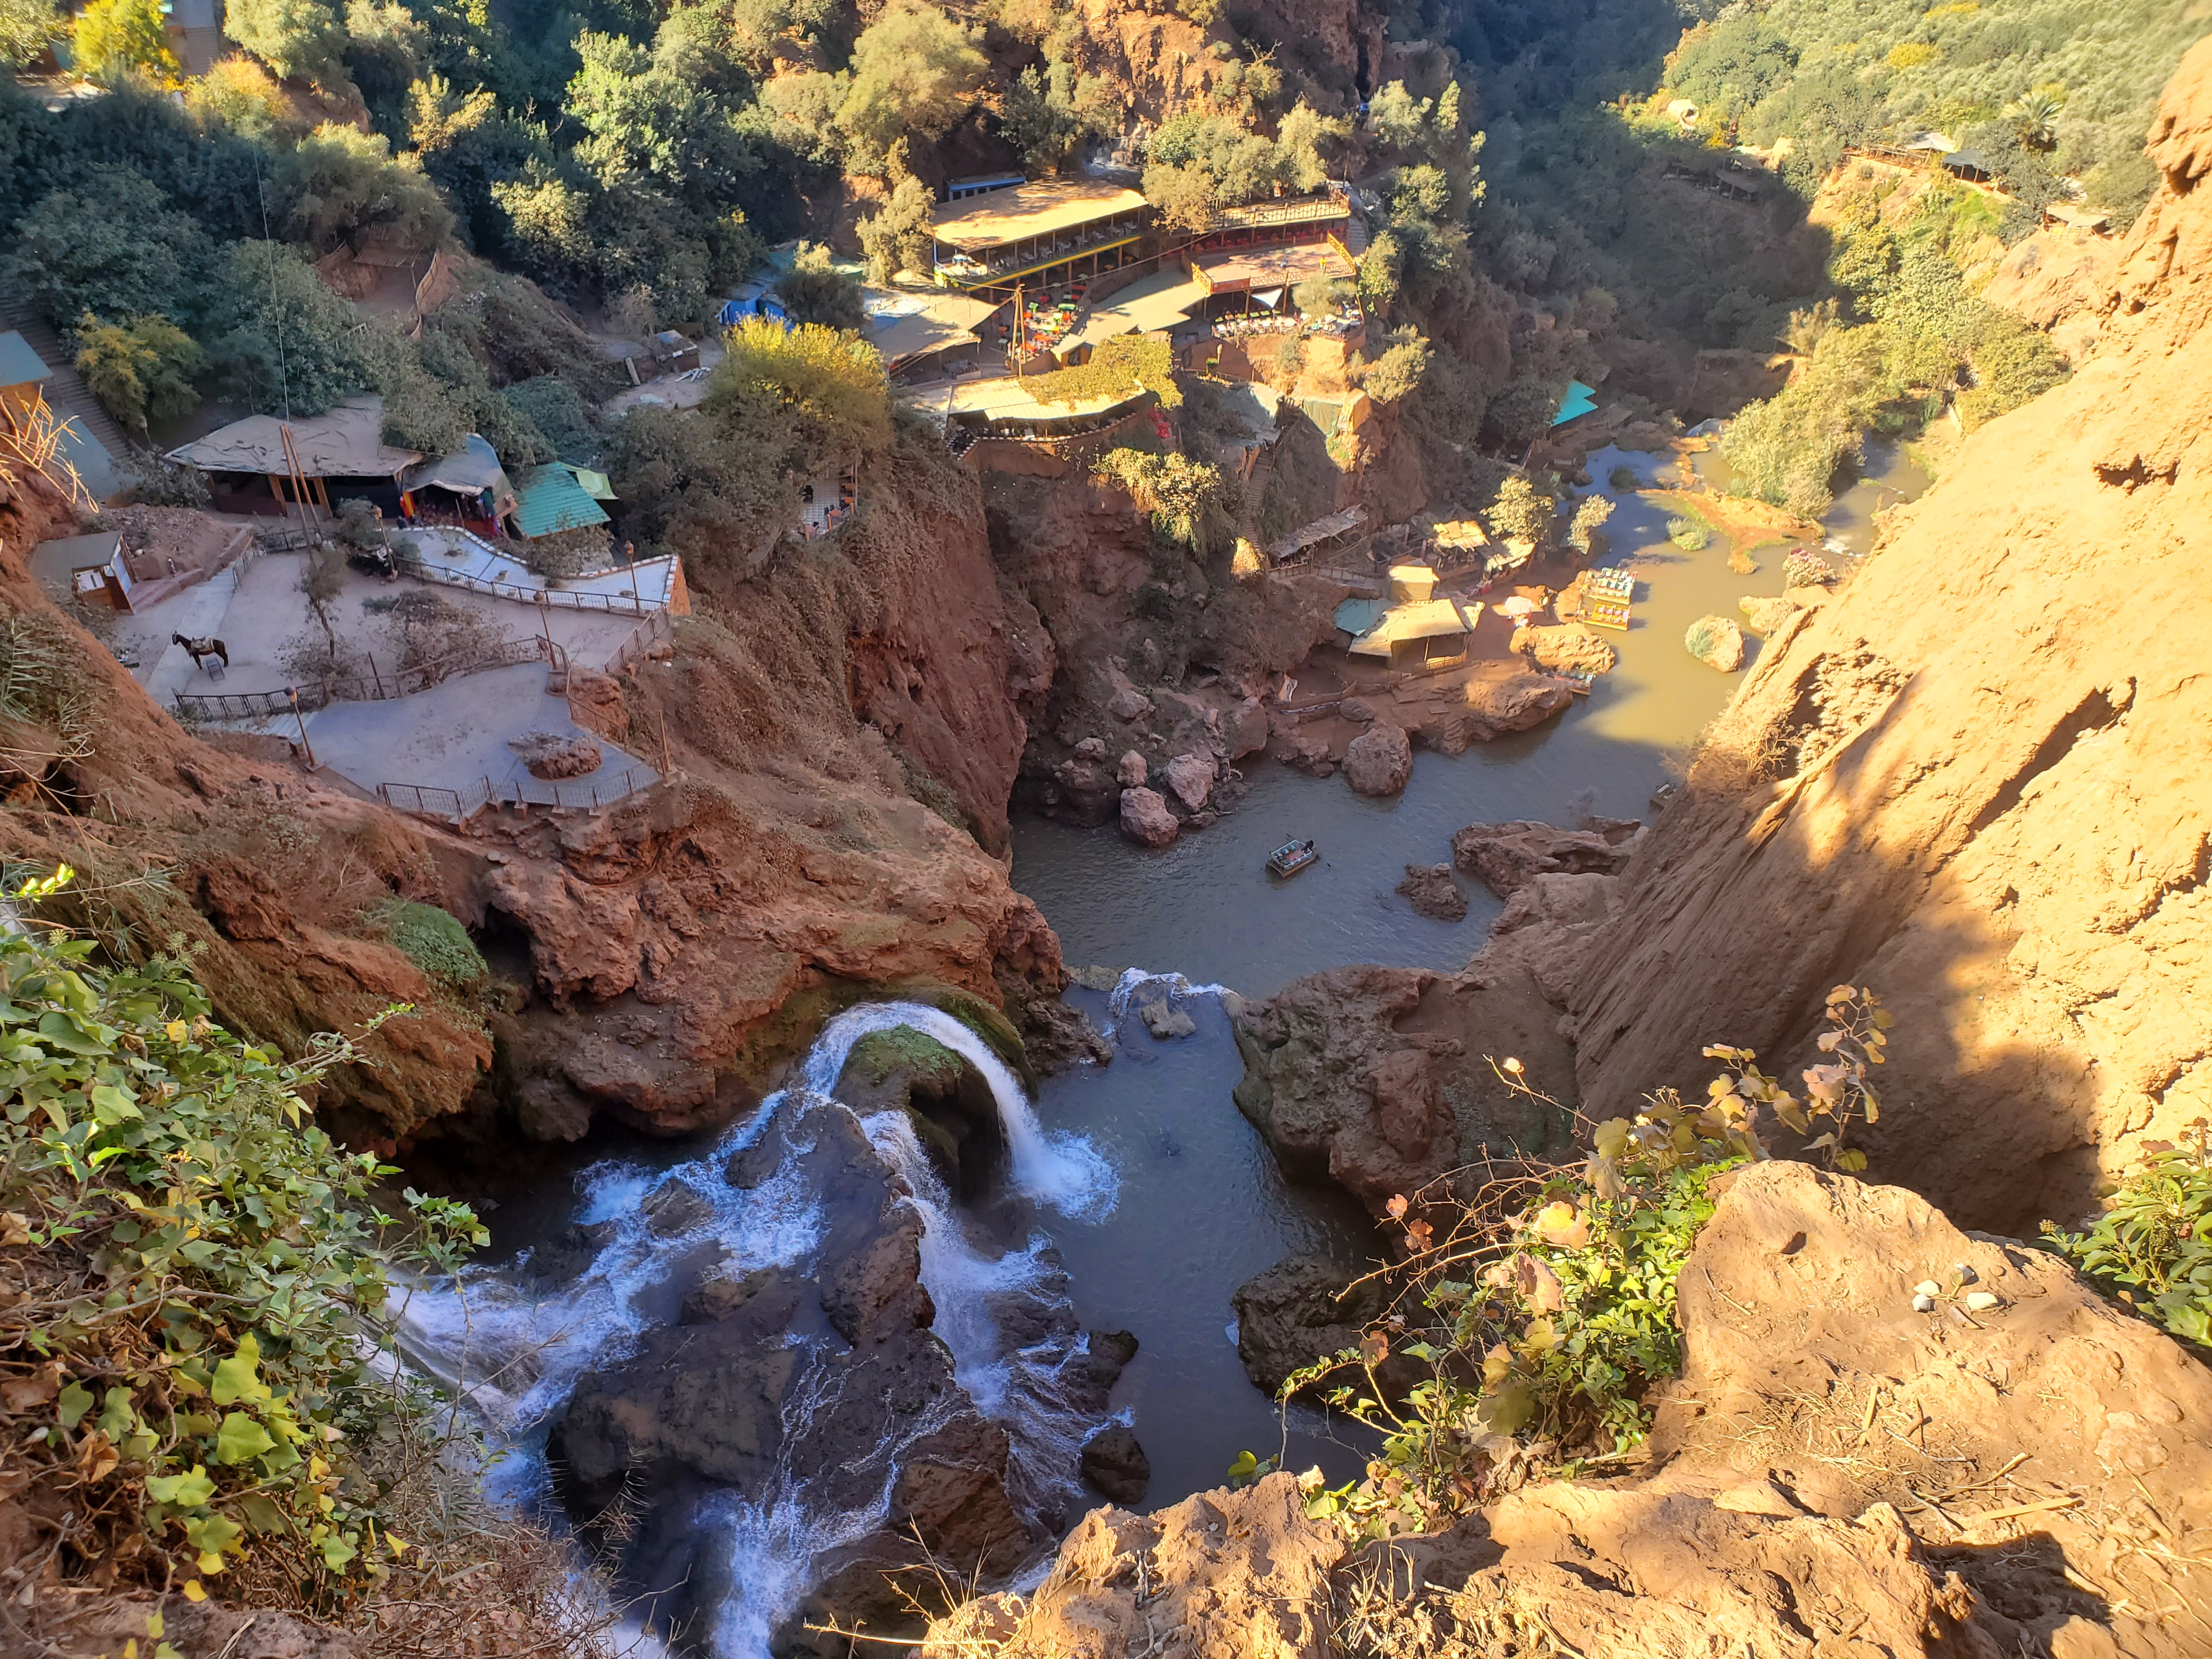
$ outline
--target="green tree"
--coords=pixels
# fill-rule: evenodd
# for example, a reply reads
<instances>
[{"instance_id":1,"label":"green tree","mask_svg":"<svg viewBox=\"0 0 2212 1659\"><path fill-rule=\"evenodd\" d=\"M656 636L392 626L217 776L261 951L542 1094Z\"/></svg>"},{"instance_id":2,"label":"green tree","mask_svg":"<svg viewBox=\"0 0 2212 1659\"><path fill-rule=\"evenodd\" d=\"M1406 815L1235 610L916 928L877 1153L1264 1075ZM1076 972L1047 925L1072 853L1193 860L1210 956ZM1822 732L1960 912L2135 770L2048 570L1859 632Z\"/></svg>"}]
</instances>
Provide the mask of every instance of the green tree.
<instances>
[{"instance_id":1,"label":"green tree","mask_svg":"<svg viewBox=\"0 0 2212 1659\"><path fill-rule=\"evenodd\" d=\"M855 40L848 88L835 119L850 145L854 166L873 173L883 166L892 144L902 137L930 144L940 137L971 107L983 83L988 64L970 32L923 0L893 0Z\"/></svg>"},{"instance_id":2,"label":"green tree","mask_svg":"<svg viewBox=\"0 0 2212 1659\"><path fill-rule=\"evenodd\" d=\"M789 429L801 466L816 465L833 454L852 451L870 453L885 448L891 438L888 387L882 359L873 346L829 326L805 323L787 331L772 319L749 317L727 336L727 356L711 374L703 406L711 419L769 414Z\"/></svg>"},{"instance_id":3,"label":"green tree","mask_svg":"<svg viewBox=\"0 0 2212 1659\"><path fill-rule=\"evenodd\" d=\"M168 421L188 412L199 400L192 381L206 368L207 356L199 345L166 317L143 314L122 324L108 324L87 313L77 325L75 367L88 388L126 429L145 436L150 421Z\"/></svg>"},{"instance_id":4,"label":"green tree","mask_svg":"<svg viewBox=\"0 0 2212 1659\"><path fill-rule=\"evenodd\" d=\"M158 314L188 319L197 317L208 296L216 252L196 219L173 209L166 195L133 170L112 167L88 167L76 187L49 193L15 224L10 250L0 258L0 278L23 297L38 314L57 328L69 329L86 312L111 316Z\"/></svg>"},{"instance_id":5,"label":"green tree","mask_svg":"<svg viewBox=\"0 0 2212 1659\"><path fill-rule=\"evenodd\" d=\"M1554 497L1539 490L1528 477L1516 472L1504 479L1492 502L1482 514L1492 533L1503 539L1523 541L1541 545L1550 536L1557 507Z\"/></svg>"},{"instance_id":6,"label":"green tree","mask_svg":"<svg viewBox=\"0 0 2212 1659\"><path fill-rule=\"evenodd\" d=\"M451 236L454 216L412 156L393 157L386 137L333 122L319 127L279 166L271 189L272 205L280 204L287 229L319 254L343 246L356 252L382 252L410 257L431 252Z\"/></svg>"},{"instance_id":7,"label":"green tree","mask_svg":"<svg viewBox=\"0 0 2212 1659\"><path fill-rule=\"evenodd\" d=\"M791 269L779 278L775 289L793 316L802 323L821 325L831 329L858 332L866 325L860 282L836 266L831 251L825 246L805 241L797 247Z\"/></svg>"},{"instance_id":8,"label":"green tree","mask_svg":"<svg viewBox=\"0 0 2212 1659\"><path fill-rule=\"evenodd\" d=\"M520 419L526 421L542 434L557 459L581 463L591 460L598 453L600 441L597 421L591 408L569 380L556 374L543 374L508 386L498 393Z\"/></svg>"},{"instance_id":9,"label":"green tree","mask_svg":"<svg viewBox=\"0 0 2212 1659\"><path fill-rule=\"evenodd\" d=\"M143 72L161 82L173 82L182 71L168 44L165 19L160 0L91 0L76 22L74 39L76 60L81 70L108 80L132 71Z\"/></svg>"},{"instance_id":10,"label":"green tree","mask_svg":"<svg viewBox=\"0 0 2212 1659\"><path fill-rule=\"evenodd\" d=\"M1079 84L1073 65L1066 59L1053 59L1041 70L1036 64L1026 69L1007 90L1001 120L1002 135L1021 152L1031 172L1058 173L1084 139L1101 133L1107 118L1091 96L1091 87Z\"/></svg>"},{"instance_id":11,"label":"green tree","mask_svg":"<svg viewBox=\"0 0 2212 1659\"><path fill-rule=\"evenodd\" d=\"M1388 82L1370 99L1366 121L1367 131L1383 143L1403 150L1422 145L1434 105L1432 100L1412 96L1402 80Z\"/></svg>"},{"instance_id":12,"label":"green tree","mask_svg":"<svg viewBox=\"0 0 2212 1659\"><path fill-rule=\"evenodd\" d=\"M241 137L267 143L294 121L292 107L277 82L258 62L249 57L233 54L216 62L204 76L188 80L184 89L185 106L204 127L223 126Z\"/></svg>"},{"instance_id":13,"label":"green tree","mask_svg":"<svg viewBox=\"0 0 2212 1659\"><path fill-rule=\"evenodd\" d=\"M285 245L245 240L225 247L217 263L217 282L204 335L214 366L232 392L259 410L306 415L321 411L341 398L376 386L392 349L389 335L361 320L349 303L333 294L297 251Z\"/></svg>"},{"instance_id":14,"label":"green tree","mask_svg":"<svg viewBox=\"0 0 2212 1659\"><path fill-rule=\"evenodd\" d=\"M54 0L0 0L0 63L24 68L39 60L53 43L68 37L69 21Z\"/></svg>"},{"instance_id":15,"label":"green tree","mask_svg":"<svg viewBox=\"0 0 2212 1659\"><path fill-rule=\"evenodd\" d=\"M1593 494L1586 497L1577 506L1567 535L1568 544L1585 557L1593 556L1598 550L1600 532L1614 511L1614 502L1603 495Z\"/></svg>"},{"instance_id":16,"label":"green tree","mask_svg":"<svg viewBox=\"0 0 2212 1659\"><path fill-rule=\"evenodd\" d=\"M890 196L859 226L859 237L868 264L870 279L879 285L888 283L900 270L927 271L932 260L931 228L935 199L927 187L906 170L904 142L895 144L889 160Z\"/></svg>"},{"instance_id":17,"label":"green tree","mask_svg":"<svg viewBox=\"0 0 2212 1659\"><path fill-rule=\"evenodd\" d=\"M1396 404L1415 392L1429 368L1433 354L1428 341L1411 327L1393 331L1381 356L1360 369L1359 385L1373 400L1384 404Z\"/></svg>"},{"instance_id":18,"label":"green tree","mask_svg":"<svg viewBox=\"0 0 2212 1659\"><path fill-rule=\"evenodd\" d=\"M331 88L351 88L342 63L346 38L336 14L321 0L226 0L223 14L225 34L264 62L282 77L306 79Z\"/></svg>"},{"instance_id":19,"label":"green tree","mask_svg":"<svg viewBox=\"0 0 2212 1659\"><path fill-rule=\"evenodd\" d=\"M582 64L568 88L564 106L587 134L575 157L605 185L647 185L696 208L720 199L728 180L757 172L762 161L723 101L644 49L617 35L585 32L574 46Z\"/></svg>"}]
</instances>

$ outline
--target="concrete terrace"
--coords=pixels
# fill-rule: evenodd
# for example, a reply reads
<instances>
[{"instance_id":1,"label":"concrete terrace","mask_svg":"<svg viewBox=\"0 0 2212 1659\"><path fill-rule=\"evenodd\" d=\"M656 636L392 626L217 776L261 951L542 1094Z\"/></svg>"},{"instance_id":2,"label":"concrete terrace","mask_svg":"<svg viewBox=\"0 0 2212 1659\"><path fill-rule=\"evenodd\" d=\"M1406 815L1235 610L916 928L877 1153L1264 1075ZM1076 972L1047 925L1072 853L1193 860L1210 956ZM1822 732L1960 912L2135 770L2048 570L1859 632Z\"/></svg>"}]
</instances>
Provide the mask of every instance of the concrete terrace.
<instances>
[{"instance_id":1,"label":"concrete terrace","mask_svg":"<svg viewBox=\"0 0 2212 1659\"><path fill-rule=\"evenodd\" d=\"M335 702L305 714L305 732L316 760L368 793L396 784L393 805L450 817L489 797L586 806L656 782L658 770L574 722L565 695L547 692L548 664L535 660L461 673L410 696ZM437 530L414 532L426 563L495 591L402 575L387 578L347 569L328 615L342 653L389 684L401 652L391 602L408 592L428 592L483 624L480 635L517 642L550 637L571 671L606 671L672 602L676 580L667 562L559 581L557 592L612 599L616 611L536 602L548 585L518 557ZM166 708L185 696L281 692L304 679L289 663L295 653L325 642L302 589L307 556L291 553L254 556L145 612L123 617L116 644L140 660L134 675ZM556 783L530 778L508 742L531 732L590 737L603 753L598 771ZM221 639L230 653L219 679L169 641L173 634ZM289 714L216 722L299 740L301 724ZM453 792L458 805L416 792Z\"/></svg>"}]
</instances>

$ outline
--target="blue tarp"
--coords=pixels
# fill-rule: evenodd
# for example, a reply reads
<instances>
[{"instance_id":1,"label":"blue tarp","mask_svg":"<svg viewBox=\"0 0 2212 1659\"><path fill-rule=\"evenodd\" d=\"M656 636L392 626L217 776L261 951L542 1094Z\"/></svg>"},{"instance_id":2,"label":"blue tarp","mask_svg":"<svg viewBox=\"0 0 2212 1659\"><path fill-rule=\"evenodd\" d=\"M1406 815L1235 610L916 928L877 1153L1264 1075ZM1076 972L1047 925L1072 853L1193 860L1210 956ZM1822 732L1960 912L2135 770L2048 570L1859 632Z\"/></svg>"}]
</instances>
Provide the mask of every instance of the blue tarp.
<instances>
[{"instance_id":1,"label":"blue tarp","mask_svg":"<svg viewBox=\"0 0 2212 1659\"><path fill-rule=\"evenodd\" d=\"M1597 401L1594 389L1577 380L1571 380L1558 411L1553 418L1551 425L1557 426L1594 410Z\"/></svg>"},{"instance_id":2,"label":"blue tarp","mask_svg":"<svg viewBox=\"0 0 2212 1659\"><path fill-rule=\"evenodd\" d=\"M760 290L753 285L746 284L746 289L726 301L717 316L718 326L726 331L735 326L746 317L758 315L781 323L788 331L794 324L782 304L773 294Z\"/></svg>"}]
</instances>

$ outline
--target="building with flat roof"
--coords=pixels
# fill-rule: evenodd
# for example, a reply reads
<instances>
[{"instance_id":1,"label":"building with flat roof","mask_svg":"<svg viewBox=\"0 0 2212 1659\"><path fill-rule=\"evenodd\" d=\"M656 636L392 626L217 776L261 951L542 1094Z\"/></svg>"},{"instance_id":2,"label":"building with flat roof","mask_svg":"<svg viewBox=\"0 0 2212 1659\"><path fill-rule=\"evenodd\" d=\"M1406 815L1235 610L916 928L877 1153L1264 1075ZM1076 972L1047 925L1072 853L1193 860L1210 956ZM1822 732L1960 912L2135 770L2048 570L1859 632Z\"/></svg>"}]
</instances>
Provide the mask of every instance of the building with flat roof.
<instances>
[{"instance_id":1,"label":"building with flat roof","mask_svg":"<svg viewBox=\"0 0 2212 1659\"><path fill-rule=\"evenodd\" d=\"M1147 233L1153 210L1139 191L1093 180L1035 181L990 191L942 204L933 211L932 229L935 274L939 283L1000 301L1010 296L1018 283L1035 287L1075 281L1127 263Z\"/></svg>"}]
</instances>

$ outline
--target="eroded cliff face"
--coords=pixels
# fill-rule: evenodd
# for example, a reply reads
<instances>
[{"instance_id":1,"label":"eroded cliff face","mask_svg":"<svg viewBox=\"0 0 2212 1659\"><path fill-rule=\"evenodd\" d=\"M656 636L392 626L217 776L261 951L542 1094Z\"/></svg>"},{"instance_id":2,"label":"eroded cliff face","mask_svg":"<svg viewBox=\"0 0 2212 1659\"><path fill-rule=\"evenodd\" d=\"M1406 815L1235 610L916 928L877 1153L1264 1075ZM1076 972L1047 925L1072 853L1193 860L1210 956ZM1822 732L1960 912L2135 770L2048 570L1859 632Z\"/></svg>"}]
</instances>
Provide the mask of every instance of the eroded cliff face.
<instances>
[{"instance_id":1,"label":"eroded cliff face","mask_svg":"<svg viewBox=\"0 0 2212 1659\"><path fill-rule=\"evenodd\" d=\"M480 815L463 831L401 817L307 774L276 738L198 740L152 704L112 656L60 615L27 574L27 547L69 527L61 503L27 495L7 508L0 603L61 640L93 733L88 753L52 765L52 789L18 778L0 828L9 860L83 872L73 913L106 937L127 925L141 951L182 935L224 1021L295 1054L319 1030L356 1028L395 1001L415 1005L371 1042L375 1066L349 1068L326 1085L340 1131L386 1146L465 1121L477 1131L574 1139L600 1113L671 1133L722 1121L752 1103L774 1065L840 1002L890 984L951 1004L1018 1053L1019 1024L1053 1021L1064 979L1053 934L1006 876L1006 805L1033 707L1053 677L1052 644L1024 601L1000 597L974 479L934 453L903 456L834 546L793 552L752 581L698 580L701 615L679 623L672 654L614 680L579 674L570 690L577 717L672 769L666 785L601 815ZM447 908L473 928L515 992L464 995L441 988L382 938L374 908L393 893ZM10 734L10 756L58 750L52 732Z\"/></svg>"},{"instance_id":2,"label":"eroded cliff face","mask_svg":"<svg viewBox=\"0 0 2212 1659\"><path fill-rule=\"evenodd\" d=\"M1046 1018L1064 980L1056 941L1032 904L1007 884L1006 808L1027 732L1021 710L1039 700L1054 671L1051 642L1024 602L1000 593L973 479L940 454L904 455L869 494L867 510L831 549L790 553L757 579L721 586L707 573L699 617L677 624L672 654L618 680L581 688L605 728L641 755L669 758L672 783L604 816L479 824L468 840L477 865L456 898L457 914L526 950L532 1005L494 1024L507 1045L500 1090L530 1137L571 1139L603 1111L652 1132L681 1133L722 1121L751 1101L773 1061L800 1044L823 1014L872 987L963 998L973 1018Z\"/></svg>"},{"instance_id":3,"label":"eroded cliff face","mask_svg":"<svg viewBox=\"0 0 2212 1659\"><path fill-rule=\"evenodd\" d=\"M394 1003L412 1005L362 1045L372 1064L337 1069L319 1085L320 1103L341 1121L392 1133L460 1109L491 1064L493 1048L479 1013L450 994L380 935L368 908L391 895L434 901L462 872L409 821L333 787L284 760L282 742L220 748L195 739L150 702L112 654L58 612L28 572L28 551L43 538L72 533L73 520L59 497L27 478L0 498L0 622L10 661L35 653L33 706L46 719L0 720L0 853L10 866L41 872L66 862L78 877L49 908L128 957L173 948L190 952L221 1021L295 1056L321 1030L355 1030Z\"/></svg>"},{"instance_id":4,"label":"eroded cliff face","mask_svg":"<svg viewBox=\"0 0 2212 1659\"><path fill-rule=\"evenodd\" d=\"M1876 556L1834 600L1772 638L1628 874L1625 903L1571 996L1583 1107L1598 1118L1627 1111L1652 1086L1698 1082L1703 1043L1741 1043L1791 1069L1808 1060L1827 987L1870 985L1898 1015L1881 1122L1867 1136L1873 1165L1936 1198L1964 1224L2014 1231L2088 1209L2095 1180L2212 1106L2212 695L2203 569L2212 543L2212 46L2188 57L2168 90L2149 150L2165 184L2124 247L2097 350L2069 382L1973 434L1935 488L1897 516Z\"/></svg>"}]
</instances>

